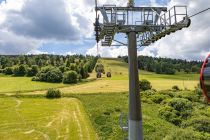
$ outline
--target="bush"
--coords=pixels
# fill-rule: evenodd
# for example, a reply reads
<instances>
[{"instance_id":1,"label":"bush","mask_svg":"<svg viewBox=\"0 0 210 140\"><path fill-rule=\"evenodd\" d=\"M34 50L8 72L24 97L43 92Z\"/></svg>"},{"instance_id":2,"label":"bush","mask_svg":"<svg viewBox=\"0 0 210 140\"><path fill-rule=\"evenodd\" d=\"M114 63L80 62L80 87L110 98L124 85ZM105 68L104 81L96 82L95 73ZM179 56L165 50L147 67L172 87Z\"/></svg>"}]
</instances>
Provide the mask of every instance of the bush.
<instances>
[{"instance_id":1,"label":"bush","mask_svg":"<svg viewBox=\"0 0 210 140\"><path fill-rule=\"evenodd\" d=\"M194 118L187 121L183 126L186 127L193 127L194 129L195 130L201 132L203 132L210 133L210 119L207 117L196 117L198 118Z\"/></svg>"},{"instance_id":2,"label":"bush","mask_svg":"<svg viewBox=\"0 0 210 140\"><path fill-rule=\"evenodd\" d=\"M38 66L37 65L33 65L32 67L27 69L27 76L31 77L36 75L37 74L39 70L38 71Z\"/></svg>"},{"instance_id":3,"label":"bush","mask_svg":"<svg viewBox=\"0 0 210 140\"><path fill-rule=\"evenodd\" d=\"M68 84L77 83L77 72L75 71L69 71L64 74L63 83Z\"/></svg>"},{"instance_id":4,"label":"bush","mask_svg":"<svg viewBox=\"0 0 210 140\"><path fill-rule=\"evenodd\" d=\"M176 110L180 112L183 112L187 110L191 110L192 108L192 103L186 99L178 98L173 98L175 99L171 99L168 104L168 105L172 107Z\"/></svg>"},{"instance_id":5,"label":"bush","mask_svg":"<svg viewBox=\"0 0 210 140\"><path fill-rule=\"evenodd\" d=\"M49 71L46 73L46 81L49 82L54 83L58 83L62 82L63 76L62 72L58 69L53 69Z\"/></svg>"},{"instance_id":6,"label":"bush","mask_svg":"<svg viewBox=\"0 0 210 140\"><path fill-rule=\"evenodd\" d=\"M81 81L82 79L82 77L79 73L77 76L78 81Z\"/></svg>"},{"instance_id":7,"label":"bush","mask_svg":"<svg viewBox=\"0 0 210 140\"><path fill-rule=\"evenodd\" d=\"M176 92L175 97L188 99L190 101L195 102L199 102L200 98L199 95L194 92L190 91L179 91L181 92Z\"/></svg>"},{"instance_id":8,"label":"bush","mask_svg":"<svg viewBox=\"0 0 210 140\"><path fill-rule=\"evenodd\" d=\"M52 70L54 68L52 67L42 67L40 72L37 73L36 78L34 78L31 80L36 79L36 81L45 81L46 83L47 79L46 73Z\"/></svg>"},{"instance_id":9,"label":"bush","mask_svg":"<svg viewBox=\"0 0 210 140\"><path fill-rule=\"evenodd\" d=\"M149 90L141 92L141 96L143 97L147 97L147 98L151 96L156 94L157 93L153 90Z\"/></svg>"},{"instance_id":10,"label":"bush","mask_svg":"<svg viewBox=\"0 0 210 140\"><path fill-rule=\"evenodd\" d=\"M62 72L58 69L51 67L44 67L44 69L43 67L39 73L37 73L36 78L34 78L31 80L37 81L41 81L54 83L58 83L62 82L63 76Z\"/></svg>"},{"instance_id":11,"label":"bush","mask_svg":"<svg viewBox=\"0 0 210 140\"><path fill-rule=\"evenodd\" d=\"M170 98L170 96L166 95L156 94L152 96L151 95L151 99L154 103L159 104L164 100L168 98Z\"/></svg>"},{"instance_id":12,"label":"bush","mask_svg":"<svg viewBox=\"0 0 210 140\"><path fill-rule=\"evenodd\" d=\"M144 80L140 80L139 83L140 90L143 91L152 89L151 83L147 80L143 79Z\"/></svg>"},{"instance_id":13,"label":"bush","mask_svg":"<svg viewBox=\"0 0 210 140\"><path fill-rule=\"evenodd\" d=\"M192 109L192 104L189 100L180 98L175 98L171 100L171 101L167 104L172 107L177 111L178 111L178 114L177 115L181 117L183 119L187 119L190 115L191 117Z\"/></svg>"},{"instance_id":14,"label":"bush","mask_svg":"<svg viewBox=\"0 0 210 140\"><path fill-rule=\"evenodd\" d=\"M25 76L27 72L26 67L23 65L19 65L21 66L16 66L13 70L14 77L15 76Z\"/></svg>"},{"instance_id":15,"label":"bush","mask_svg":"<svg viewBox=\"0 0 210 140\"><path fill-rule=\"evenodd\" d=\"M7 75L12 75L13 73L13 68L11 67L7 67L4 69L4 73Z\"/></svg>"},{"instance_id":16,"label":"bush","mask_svg":"<svg viewBox=\"0 0 210 140\"><path fill-rule=\"evenodd\" d=\"M52 89L48 89L47 93L46 94L46 98L51 98L49 99L57 98L61 98L61 94L60 90Z\"/></svg>"},{"instance_id":17,"label":"bush","mask_svg":"<svg viewBox=\"0 0 210 140\"><path fill-rule=\"evenodd\" d=\"M64 73L66 69L66 67L64 66L60 66L59 69L62 73Z\"/></svg>"},{"instance_id":18,"label":"bush","mask_svg":"<svg viewBox=\"0 0 210 140\"><path fill-rule=\"evenodd\" d=\"M172 133L168 135L164 138L162 139L165 140L206 140L210 137L205 134L200 133L192 130L190 129L185 130L187 129L174 129L174 130L170 132Z\"/></svg>"},{"instance_id":19,"label":"bush","mask_svg":"<svg viewBox=\"0 0 210 140\"><path fill-rule=\"evenodd\" d=\"M4 69L0 69L0 73L4 73L5 70Z\"/></svg>"},{"instance_id":20,"label":"bush","mask_svg":"<svg viewBox=\"0 0 210 140\"><path fill-rule=\"evenodd\" d=\"M177 114L178 112L171 107L169 106L165 106L161 108L160 107L159 114L161 117L162 118L166 120L167 121L179 126L180 125L182 121L178 115Z\"/></svg>"},{"instance_id":21,"label":"bush","mask_svg":"<svg viewBox=\"0 0 210 140\"><path fill-rule=\"evenodd\" d=\"M179 126L180 126L184 118L185 119L189 118L190 115L191 117L192 111L192 104L189 100L180 98L176 98L172 99L163 101L167 104L159 110L159 114L163 119L167 120L167 121Z\"/></svg>"},{"instance_id":22,"label":"bush","mask_svg":"<svg viewBox=\"0 0 210 140\"><path fill-rule=\"evenodd\" d=\"M172 90L177 91L179 91L180 90L178 86L176 85L175 84L172 88Z\"/></svg>"}]
</instances>

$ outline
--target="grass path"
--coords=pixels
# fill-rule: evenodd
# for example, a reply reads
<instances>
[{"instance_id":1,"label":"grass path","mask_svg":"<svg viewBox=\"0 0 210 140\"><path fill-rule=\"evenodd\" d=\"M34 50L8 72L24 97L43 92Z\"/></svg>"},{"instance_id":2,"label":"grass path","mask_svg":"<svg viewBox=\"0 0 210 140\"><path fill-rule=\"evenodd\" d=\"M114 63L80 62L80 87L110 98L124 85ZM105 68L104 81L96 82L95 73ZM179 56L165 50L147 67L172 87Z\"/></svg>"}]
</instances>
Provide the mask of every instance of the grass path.
<instances>
[{"instance_id":1,"label":"grass path","mask_svg":"<svg viewBox=\"0 0 210 140\"><path fill-rule=\"evenodd\" d=\"M94 130L88 117L87 116L81 103L78 99L72 98L66 98L55 100L40 99L24 98L10 98L0 98L0 104L1 102L0 111L0 139L6 139L15 140L19 139L24 140L36 139L41 140L93 140L99 139L98 138Z\"/></svg>"}]
</instances>

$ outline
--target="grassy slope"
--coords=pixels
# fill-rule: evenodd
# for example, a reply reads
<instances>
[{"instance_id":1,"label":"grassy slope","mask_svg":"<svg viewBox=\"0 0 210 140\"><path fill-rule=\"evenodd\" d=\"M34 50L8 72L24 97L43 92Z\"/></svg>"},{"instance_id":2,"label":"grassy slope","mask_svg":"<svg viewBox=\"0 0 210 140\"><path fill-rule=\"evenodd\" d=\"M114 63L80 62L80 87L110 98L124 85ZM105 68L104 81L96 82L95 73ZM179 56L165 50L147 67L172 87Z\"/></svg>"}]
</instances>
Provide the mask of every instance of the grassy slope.
<instances>
[{"instance_id":1,"label":"grassy slope","mask_svg":"<svg viewBox=\"0 0 210 140\"><path fill-rule=\"evenodd\" d=\"M96 138L94 132L82 107L78 100L73 99L49 100L44 99L6 98L0 98L0 103L2 104L0 107L0 136L4 139L13 138L28 139L37 137L39 139L44 139L48 136L54 140L59 135L65 136L69 139L79 139L80 130L77 123L80 122L82 127L81 129L84 133L83 137L86 139L87 129L88 129L90 133L88 133L92 139ZM64 93L69 93L71 97L76 97L81 100L96 131L100 138L104 140L108 139L115 140L125 138L127 134L121 131L119 123L120 112L127 112L127 103L128 97L127 93L119 93L115 94L112 92L123 92L128 90L128 76L127 64L115 59L103 59L101 60L107 70L111 69L113 77L110 79L103 77L102 79L95 81L77 85L72 85L61 89ZM142 103L143 112L144 134L145 139L149 140L158 139L162 139L169 140L171 135L175 135L185 131L159 118L158 113L159 106L155 104ZM190 83L187 88L193 88L197 83L198 75L191 74L189 75L185 74L167 75L158 75L150 72L140 71L140 78L147 79L152 82L154 88L159 89L167 89L176 84L183 88L183 80L188 81ZM24 83L19 83L23 78L14 81L14 77L11 87L6 89L20 90L21 89L11 88L15 86L31 83L30 79ZM6 83L0 79L4 85L3 87L0 83L0 93L10 83ZM78 104L80 106L81 114L77 112L80 112L76 109ZM74 124L69 126L70 131L66 128L68 124ZM95 73L91 73L91 77L95 77ZM50 126L50 124L54 118L56 120ZM68 119L63 117L63 121L62 121L62 116L68 116ZM73 93L80 93L84 95L71 94ZM45 89L52 87L49 84ZM35 83L39 88L40 83ZM46 93L38 91L35 93ZM29 85L24 88L31 88ZM70 110L65 115L66 110ZM65 125L61 125L61 122L65 123ZM49 124L49 128L44 127ZM95 94L86 94L88 93L97 93ZM87 126L88 128L83 128L83 126ZM105 94L98 94L102 92ZM60 139L64 139L62 136Z\"/></svg>"},{"instance_id":2,"label":"grassy slope","mask_svg":"<svg viewBox=\"0 0 210 140\"><path fill-rule=\"evenodd\" d=\"M29 77L18 77L2 76L4 77L0 77L0 93L7 92L19 92L30 91L41 90L45 89L52 88L64 87L66 85L62 84L47 83L43 82L35 82L31 81L31 78Z\"/></svg>"},{"instance_id":3,"label":"grassy slope","mask_svg":"<svg viewBox=\"0 0 210 140\"><path fill-rule=\"evenodd\" d=\"M127 138L127 133L122 131L120 127L120 116L121 112L127 115L128 107L128 95L126 93L116 94L98 94L92 95L73 95L82 101L95 128L101 140L118 140L122 139ZM187 139L194 140L198 140L193 137L195 136L190 137L191 134L196 135L196 132L189 128L183 129L176 126L164 120L159 117L158 111L161 105L156 104L152 103L148 103L142 102L143 118L143 122L144 140L155 140L153 139L161 140L189 140ZM186 135L186 138L182 137ZM178 138L177 134L180 135Z\"/></svg>"},{"instance_id":4,"label":"grassy slope","mask_svg":"<svg viewBox=\"0 0 210 140\"><path fill-rule=\"evenodd\" d=\"M65 93L95 93L120 92L124 92L128 91L128 65L125 63L117 59L102 59L98 61L102 63L103 63L106 71L111 71L112 73L112 78L106 78L104 74L103 78L96 81L89 82L82 84L72 85L56 84L40 82L35 82L31 81L31 78L25 77L8 77L6 76L0 77L0 93L11 92L24 92L41 90L45 90L49 88L61 88L61 91ZM172 86L177 85L182 89L186 88L191 89L193 89L197 84L199 75L197 74L185 74L179 73L175 75L161 75L149 72L144 71L140 71L140 79L146 79L150 81L155 89L159 90L166 89L170 89ZM92 73L90 78L95 78L95 73ZM46 92L37 92L42 94ZM35 93L30 93L33 94Z\"/></svg>"},{"instance_id":5,"label":"grassy slope","mask_svg":"<svg viewBox=\"0 0 210 140\"><path fill-rule=\"evenodd\" d=\"M97 137L86 114L85 113L83 108L79 100L71 98L65 98L57 100L51 100L35 98L36 99L30 98L0 98L1 105L0 108L0 138L3 139L17 140L18 139L24 140L33 139L40 139L38 140L47 139L67 139L72 140L81 139L92 140L97 139Z\"/></svg>"},{"instance_id":6,"label":"grassy slope","mask_svg":"<svg viewBox=\"0 0 210 140\"><path fill-rule=\"evenodd\" d=\"M156 74L154 73L141 70L140 72L139 70L139 78L142 79L146 79L150 81L155 89L160 90L166 89L170 89L172 86L177 85L182 89L186 89L184 88L190 89L194 89L194 87L198 84L199 76L198 74L192 74L178 73L174 75ZM128 64L116 59L101 59L103 60L99 60L104 64L106 71L112 70L113 77L110 79L113 80L119 80L120 83L123 80L128 80ZM126 86L125 84L124 86Z\"/></svg>"}]
</instances>

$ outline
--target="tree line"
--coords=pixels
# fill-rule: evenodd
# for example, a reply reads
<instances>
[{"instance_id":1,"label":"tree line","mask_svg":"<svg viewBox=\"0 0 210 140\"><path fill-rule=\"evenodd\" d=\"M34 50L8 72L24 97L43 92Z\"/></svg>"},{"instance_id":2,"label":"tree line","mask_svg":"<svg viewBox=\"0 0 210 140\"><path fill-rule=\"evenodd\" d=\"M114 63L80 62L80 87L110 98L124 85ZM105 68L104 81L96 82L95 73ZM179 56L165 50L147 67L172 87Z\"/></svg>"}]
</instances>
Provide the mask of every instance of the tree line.
<instances>
[{"instance_id":1,"label":"tree line","mask_svg":"<svg viewBox=\"0 0 210 140\"><path fill-rule=\"evenodd\" d=\"M39 81L55 83L61 83L59 82L68 83L75 83L80 80L89 77L89 73L93 71L94 68L98 58L96 57L90 56L76 55L68 56L52 55L48 55L42 54L44 55L29 55L7 56L0 56L0 73L7 75L18 76L24 76L33 77L32 80L35 81Z\"/></svg>"},{"instance_id":2,"label":"tree line","mask_svg":"<svg viewBox=\"0 0 210 140\"><path fill-rule=\"evenodd\" d=\"M177 72L194 73L199 73L200 71L201 65L202 67L202 62L200 61L190 61L178 59L162 58L153 57L145 56L138 56L138 68L142 70L145 70L150 72L154 72L158 74L170 74L172 75L176 73ZM122 57L118 57L120 58L124 61L128 63L128 56L124 56Z\"/></svg>"}]
</instances>

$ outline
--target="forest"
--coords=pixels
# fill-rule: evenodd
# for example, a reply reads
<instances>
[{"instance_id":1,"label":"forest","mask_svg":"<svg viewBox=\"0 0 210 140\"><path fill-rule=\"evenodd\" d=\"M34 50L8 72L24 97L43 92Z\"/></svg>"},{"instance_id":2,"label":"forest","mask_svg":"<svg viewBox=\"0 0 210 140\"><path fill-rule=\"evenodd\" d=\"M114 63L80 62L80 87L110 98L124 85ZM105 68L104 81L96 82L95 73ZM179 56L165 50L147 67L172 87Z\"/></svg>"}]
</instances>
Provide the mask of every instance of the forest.
<instances>
[{"instance_id":1,"label":"forest","mask_svg":"<svg viewBox=\"0 0 210 140\"><path fill-rule=\"evenodd\" d=\"M140 70L145 70L150 72L154 72L157 74L168 74L173 75L177 72L194 73L200 73L200 70L202 63L201 61L189 61L180 59L162 58L153 57L145 56L139 56L138 59L138 66ZM128 56L124 56L122 57L118 57L120 58L127 63L128 63Z\"/></svg>"},{"instance_id":2,"label":"forest","mask_svg":"<svg viewBox=\"0 0 210 140\"><path fill-rule=\"evenodd\" d=\"M69 84L72 83L76 83L82 79L86 79L90 75L88 73L92 72L94 68L98 58L97 57L89 56L76 55L70 56L48 55L21 55L19 56L0 56L0 73L7 75L10 75L18 77L25 77L23 76L32 77L33 82L34 81L38 81L54 83L59 83L61 82Z\"/></svg>"}]
</instances>

